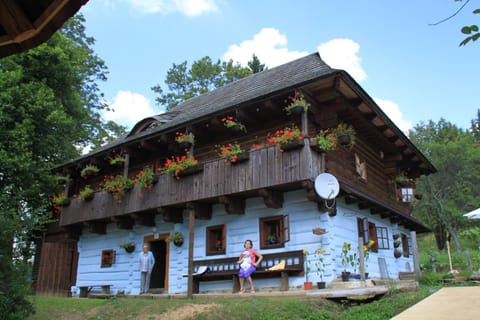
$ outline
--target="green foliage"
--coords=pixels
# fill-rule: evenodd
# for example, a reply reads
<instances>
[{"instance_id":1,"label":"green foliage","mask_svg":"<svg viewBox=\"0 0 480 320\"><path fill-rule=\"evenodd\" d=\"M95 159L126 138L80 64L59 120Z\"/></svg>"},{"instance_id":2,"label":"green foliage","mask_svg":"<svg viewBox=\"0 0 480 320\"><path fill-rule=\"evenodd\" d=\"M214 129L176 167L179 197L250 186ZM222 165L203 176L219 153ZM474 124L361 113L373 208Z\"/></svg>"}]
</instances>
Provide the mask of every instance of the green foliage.
<instances>
[{"instance_id":1,"label":"green foliage","mask_svg":"<svg viewBox=\"0 0 480 320\"><path fill-rule=\"evenodd\" d=\"M477 40L480 36L479 27L476 25L469 25L471 26L466 26L462 27L461 32L466 35L468 35L459 45L461 46L466 44L471 41L473 42ZM472 14L480 14L480 9L475 9Z\"/></svg>"},{"instance_id":2,"label":"green foliage","mask_svg":"<svg viewBox=\"0 0 480 320\"><path fill-rule=\"evenodd\" d=\"M247 63L248 66L252 72L253 73L257 73L262 71L265 70L265 64L262 64L259 59L254 53L252 56L252 60Z\"/></svg>"},{"instance_id":3,"label":"green foliage","mask_svg":"<svg viewBox=\"0 0 480 320\"><path fill-rule=\"evenodd\" d=\"M217 298L215 300L198 298L193 300L185 299L139 299L131 298L93 299L78 299L36 296L30 298L37 310L36 314L29 317L28 320L58 319L131 319L138 318L141 313L143 319L167 316L166 311L171 318L173 314L183 314L189 319L207 320L240 319L244 320L255 319L308 319L312 320L349 319L355 320L362 319L390 319L404 310L435 292L437 288L433 287L421 287L415 292L400 292L392 293L378 300L367 303L360 302L343 305L333 301L302 296L294 297L258 297L245 299Z\"/></svg>"},{"instance_id":4,"label":"green foliage","mask_svg":"<svg viewBox=\"0 0 480 320\"><path fill-rule=\"evenodd\" d=\"M430 121L426 124L422 123L416 126L410 137L413 143L430 159L437 169L438 173L418 178L415 192L423 195L421 201L415 201L413 215L425 224L434 230L438 247L442 250L448 232L457 250L462 250L457 235L457 231L471 225L472 221L465 218L463 214L477 208L480 201L480 190L478 186L480 182L480 145L471 132L465 131L442 119L436 123Z\"/></svg>"},{"instance_id":5,"label":"green foliage","mask_svg":"<svg viewBox=\"0 0 480 320\"><path fill-rule=\"evenodd\" d=\"M189 70L187 61L177 64L173 63L172 67L167 72L165 83L169 89L165 93L161 86L157 85L151 88L158 96L155 100L157 104L163 106L167 109L171 109L182 102L205 93L252 74L252 72L259 72L265 67L258 61L258 57L254 55L249 65L252 69L243 67L239 63L235 64L232 60L225 62L218 59L215 63L208 55L194 62Z\"/></svg>"}]
</instances>

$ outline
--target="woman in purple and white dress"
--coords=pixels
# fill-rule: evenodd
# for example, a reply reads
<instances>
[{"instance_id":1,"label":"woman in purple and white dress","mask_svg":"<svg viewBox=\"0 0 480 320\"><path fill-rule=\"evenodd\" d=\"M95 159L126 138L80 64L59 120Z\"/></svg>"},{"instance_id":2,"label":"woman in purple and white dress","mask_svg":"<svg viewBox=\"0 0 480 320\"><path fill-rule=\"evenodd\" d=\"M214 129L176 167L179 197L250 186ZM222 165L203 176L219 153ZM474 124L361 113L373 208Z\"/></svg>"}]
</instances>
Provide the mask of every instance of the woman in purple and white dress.
<instances>
[{"instance_id":1,"label":"woman in purple and white dress","mask_svg":"<svg viewBox=\"0 0 480 320\"><path fill-rule=\"evenodd\" d=\"M239 277L240 289L239 293L241 294L245 293L244 284L246 278L250 286L250 292L253 293L255 292L251 275L256 269L256 268L261 262L264 257L253 248L253 244L251 240L246 240L244 244L245 250L241 253L238 261L236 262L240 264Z\"/></svg>"}]
</instances>

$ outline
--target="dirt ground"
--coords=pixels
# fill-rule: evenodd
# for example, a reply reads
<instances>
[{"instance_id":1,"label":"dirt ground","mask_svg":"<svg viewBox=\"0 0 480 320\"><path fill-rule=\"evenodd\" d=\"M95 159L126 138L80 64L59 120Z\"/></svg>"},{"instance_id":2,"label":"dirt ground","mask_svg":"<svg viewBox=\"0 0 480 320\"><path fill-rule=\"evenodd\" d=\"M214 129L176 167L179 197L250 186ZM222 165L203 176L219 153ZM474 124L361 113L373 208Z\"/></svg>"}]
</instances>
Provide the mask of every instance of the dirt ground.
<instances>
[{"instance_id":1,"label":"dirt ground","mask_svg":"<svg viewBox=\"0 0 480 320\"><path fill-rule=\"evenodd\" d=\"M216 304L188 304L179 308L173 309L161 314L144 314L136 318L138 320L161 320L165 319L174 320L181 320L192 319L196 316L202 313L207 312L220 306Z\"/></svg>"}]
</instances>

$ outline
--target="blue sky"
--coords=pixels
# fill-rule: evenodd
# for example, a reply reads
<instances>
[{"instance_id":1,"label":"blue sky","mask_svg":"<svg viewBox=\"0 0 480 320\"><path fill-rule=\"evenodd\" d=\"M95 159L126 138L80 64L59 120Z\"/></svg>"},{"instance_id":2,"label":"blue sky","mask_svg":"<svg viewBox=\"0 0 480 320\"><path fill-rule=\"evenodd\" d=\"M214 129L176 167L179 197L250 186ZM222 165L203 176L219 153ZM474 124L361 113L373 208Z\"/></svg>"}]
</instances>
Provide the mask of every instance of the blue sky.
<instances>
[{"instance_id":1,"label":"blue sky","mask_svg":"<svg viewBox=\"0 0 480 320\"><path fill-rule=\"evenodd\" d=\"M480 6L479 1L472 1L455 17L437 26L429 25L452 15L463 3L452 0L386 1L382 0L331 1L281 0L90 0L81 10L86 19L86 33L96 39L94 50L106 63L110 72L108 80L100 85L108 102L116 111L104 113L104 118L114 120L130 128L139 120L165 111L154 102L155 96L150 87L160 83L165 89L164 78L172 63L192 62L207 55L214 59L233 60L245 65L254 52L269 68L317 51L329 65L349 72L401 129L406 131L421 121L445 119L463 128L468 128L479 107L478 78L480 67L477 61L480 50L480 44L475 43L462 47L457 46L464 36L459 32L463 25L479 23L472 11Z\"/></svg>"}]
</instances>

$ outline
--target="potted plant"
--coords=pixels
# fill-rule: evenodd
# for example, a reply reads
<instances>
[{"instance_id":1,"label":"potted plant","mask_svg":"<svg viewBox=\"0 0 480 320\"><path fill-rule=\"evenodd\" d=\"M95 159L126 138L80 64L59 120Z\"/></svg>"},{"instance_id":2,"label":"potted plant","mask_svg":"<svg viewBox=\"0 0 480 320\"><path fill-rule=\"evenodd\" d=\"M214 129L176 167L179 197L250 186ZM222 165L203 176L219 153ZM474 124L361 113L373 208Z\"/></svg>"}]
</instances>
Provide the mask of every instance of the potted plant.
<instances>
[{"instance_id":1,"label":"potted plant","mask_svg":"<svg viewBox=\"0 0 480 320\"><path fill-rule=\"evenodd\" d=\"M218 150L218 155L222 158L223 158L225 163L235 164L248 160L249 155L250 154L243 149L242 149L240 145L239 144L235 142L234 144L230 143L226 145L215 146Z\"/></svg>"},{"instance_id":2,"label":"potted plant","mask_svg":"<svg viewBox=\"0 0 480 320\"><path fill-rule=\"evenodd\" d=\"M346 242L344 242L342 248L342 256L341 254L342 264L344 268L342 272L342 281L346 282L347 281L349 280L350 276L351 273L347 271L347 266L351 264L354 258L353 257L350 253L351 248L351 244Z\"/></svg>"},{"instance_id":3,"label":"potted plant","mask_svg":"<svg viewBox=\"0 0 480 320\"><path fill-rule=\"evenodd\" d=\"M398 186L406 188L413 188L415 185L415 179L407 177L405 173L403 172L402 172L395 178L395 182Z\"/></svg>"},{"instance_id":4,"label":"potted plant","mask_svg":"<svg viewBox=\"0 0 480 320\"><path fill-rule=\"evenodd\" d=\"M134 184L138 187L140 192L139 195L140 198L143 198L144 196L142 192L144 190L148 190L152 189L153 185L158 181L158 177L156 176L155 175L153 170L150 166L146 166L145 168L137 173L134 179Z\"/></svg>"},{"instance_id":5,"label":"potted plant","mask_svg":"<svg viewBox=\"0 0 480 320\"><path fill-rule=\"evenodd\" d=\"M129 242L123 242L119 244L120 247L124 249L128 253L132 253L135 249L135 244L131 242L127 241Z\"/></svg>"},{"instance_id":6,"label":"potted plant","mask_svg":"<svg viewBox=\"0 0 480 320\"><path fill-rule=\"evenodd\" d=\"M398 248L401 244L401 240L398 239L394 241L394 248Z\"/></svg>"},{"instance_id":7,"label":"potted plant","mask_svg":"<svg viewBox=\"0 0 480 320\"><path fill-rule=\"evenodd\" d=\"M245 134L247 131L245 125L244 125L239 121L233 117L232 116L228 116L221 119L221 120L225 127L229 128L238 133L243 131Z\"/></svg>"},{"instance_id":8,"label":"potted plant","mask_svg":"<svg viewBox=\"0 0 480 320\"><path fill-rule=\"evenodd\" d=\"M267 136L267 140L268 144L273 144L279 147L281 152L295 149L303 146L303 132L299 129L297 125L291 125L293 126L283 128L285 129L277 130L274 134L268 133Z\"/></svg>"},{"instance_id":9,"label":"potted plant","mask_svg":"<svg viewBox=\"0 0 480 320\"><path fill-rule=\"evenodd\" d=\"M92 164L88 164L81 170L80 175L81 177L86 178L89 176L91 176L95 175L99 172L99 168L96 165Z\"/></svg>"},{"instance_id":10,"label":"potted plant","mask_svg":"<svg viewBox=\"0 0 480 320\"><path fill-rule=\"evenodd\" d=\"M115 200L120 203L128 191L130 191L133 187L133 180L128 177L119 174L115 176L105 176L103 184L103 190L110 192Z\"/></svg>"},{"instance_id":11,"label":"potted plant","mask_svg":"<svg viewBox=\"0 0 480 320\"><path fill-rule=\"evenodd\" d=\"M298 115L304 112L307 112L310 106L310 105L305 99L303 94L296 90L295 97L288 97L288 102L290 102L284 109L288 115L293 114Z\"/></svg>"},{"instance_id":12,"label":"potted plant","mask_svg":"<svg viewBox=\"0 0 480 320\"><path fill-rule=\"evenodd\" d=\"M326 284L323 280L323 275L325 270L325 266L324 261L322 255L323 250L320 248L316 250L315 255L315 264L317 276L318 276L320 280L317 284L318 289L325 289Z\"/></svg>"},{"instance_id":13,"label":"potted plant","mask_svg":"<svg viewBox=\"0 0 480 320\"><path fill-rule=\"evenodd\" d=\"M216 247L217 251L222 251L223 249L223 244L221 239L218 239L216 242Z\"/></svg>"},{"instance_id":14,"label":"potted plant","mask_svg":"<svg viewBox=\"0 0 480 320\"><path fill-rule=\"evenodd\" d=\"M126 160L126 159L125 155L115 154L114 152L113 156L110 157L109 160L110 165L115 166L123 166L123 165Z\"/></svg>"},{"instance_id":15,"label":"potted plant","mask_svg":"<svg viewBox=\"0 0 480 320\"><path fill-rule=\"evenodd\" d=\"M176 135L175 140L179 145L179 147L183 150L187 149L188 150L190 149L193 144L194 146L195 138L195 137L193 133L186 133L176 132Z\"/></svg>"},{"instance_id":16,"label":"potted plant","mask_svg":"<svg viewBox=\"0 0 480 320\"><path fill-rule=\"evenodd\" d=\"M267 238L267 244L271 245L272 244L276 244L278 243L276 235L271 234L271 236L270 234Z\"/></svg>"},{"instance_id":17,"label":"potted plant","mask_svg":"<svg viewBox=\"0 0 480 320\"><path fill-rule=\"evenodd\" d=\"M63 191L57 195L53 195L52 198L52 202L54 206L58 206L59 207L63 206L67 206L70 204L70 200L65 194Z\"/></svg>"},{"instance_id":18,"label":"potted plant","mask_svg":"<svg viewBox=\"0 0 480 320\"><path fill-rule=\"evenodd\" d=\"M308 258L308 252L305 248L303 251L303 252L305 267L305 274L306 278L304 284L304 289L307 290L312 290L312 283L313 282L309 281L310 267L310 262Z\"/></svg>"},{"instance_id":19,"label":"potted plant","mask_svg":"<svg viewBox=\"0 0 480 320\"><path fill-rule=\"evenodd\" d=\"M94 195L94 190L89 186L91 185L87 185L81 190L80 190L79 194L79 198L82 200L87 201L93 199Z\"/></svg>"},{"instance_id":20,"label":"potted plant","mask_svg":"<svg viewBox=\"0 0 480 320\"><path fill-rule=\"evenodd\" d=\"M335 131L336 131L338 142L341 146L347 148L351 148L354 146L356 133L353 127L350 125L344 123L340 123L337 127Z\"/></svg>"},{"instance_id":21,"label":"potted plant","mask_svg":"<svg viewBox=\"0 0 480 320\"><path fill-rule=\"evenodd\" d=\"M401 257L402 253L402 251L400 249L396 248L394 250L394 257L398 259L399 258Z\"/></svg>"},{"instance_id":22,"label":"potted plant","mask_svg":"<svg viewBox=\"0 0 480 320\"><path fill-rule=\"evenodd\" d=\"M335 150L337 146L337 136L336 132L335 132L330 129L325 129L327 130L320 130L316 137L315 138L316 146L317 150L324 152L332 150Z\"/></svg>"},{"instance_id":23,"label":"potted plant","mask_svg":"<svg viewBox=\"0 0 480 320\"><path fill-rule=\"evenodd\" d=\"M174 242L172 243L177 246L182 246L184 242L184 238L183 234L178 231L177 231L170 235L170 242Z\"/></svg>"},{"instance_id":24,"label":"potted plant","mask_svg":"<svg viewBox=\"0 0 480 320\"><path fill-rule=\"evenodd\" d=\"M171 159L167 159L164 166L161 170L162 173L166 173L175 177L175 179L179 180L181 176L188 174L192 174L196 172L201 171L201 168L197 166L199 162L187 152L187 154L182 156L175 156L177 157L172 156ZM187 170L191 168L188 172Z\"/></svg>"}]
</instances>

